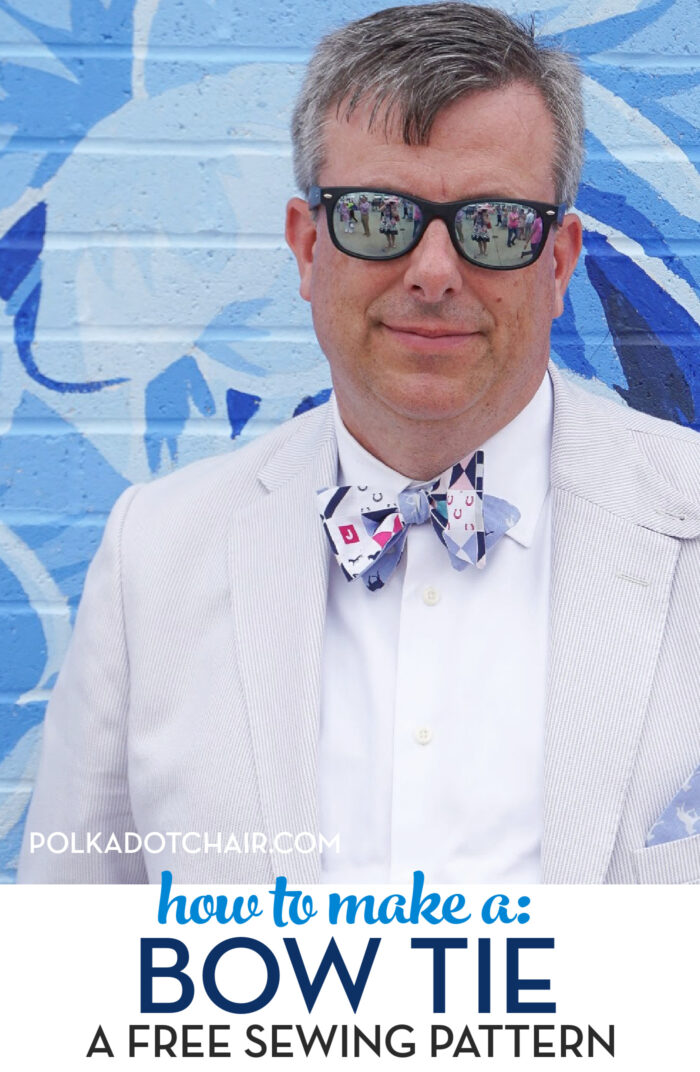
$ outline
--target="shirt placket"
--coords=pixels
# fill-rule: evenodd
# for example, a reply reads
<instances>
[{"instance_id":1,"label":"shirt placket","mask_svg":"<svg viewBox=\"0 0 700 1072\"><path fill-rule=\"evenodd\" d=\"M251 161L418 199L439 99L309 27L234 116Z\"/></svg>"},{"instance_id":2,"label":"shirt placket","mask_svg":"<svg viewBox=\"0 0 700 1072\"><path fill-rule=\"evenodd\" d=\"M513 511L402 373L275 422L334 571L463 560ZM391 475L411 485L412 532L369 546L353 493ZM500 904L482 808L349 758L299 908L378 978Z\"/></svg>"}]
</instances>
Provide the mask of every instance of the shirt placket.
<instances>
[{"instance_id":1,"label":"shirt placket","mask_svg":"<svg viewBox=\"0 0 700 1072\"><path fill-rule=\"evenodd\" d=\"M435 835L439 817L439 790L443 729L441 710L442 685L430 670L440 665L439 638L442 632L440 620L445 612L436 561L440 548L430 523L410 528L405 554L406 565L401 598L394 721L391 841L391 881L406 881L417 867L431 871L435 858Z\"/></svg>"}]
</instances>

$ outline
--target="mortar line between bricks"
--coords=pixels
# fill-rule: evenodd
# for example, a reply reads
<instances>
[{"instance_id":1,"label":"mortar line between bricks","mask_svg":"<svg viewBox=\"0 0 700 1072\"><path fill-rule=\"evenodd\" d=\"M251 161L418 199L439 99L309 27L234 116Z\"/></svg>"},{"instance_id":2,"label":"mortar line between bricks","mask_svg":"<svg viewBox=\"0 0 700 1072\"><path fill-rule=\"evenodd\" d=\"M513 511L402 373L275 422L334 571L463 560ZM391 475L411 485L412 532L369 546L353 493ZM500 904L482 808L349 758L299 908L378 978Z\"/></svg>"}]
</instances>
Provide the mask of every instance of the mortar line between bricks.
<instances>
[{"instance_id":1,"label":"mortar line between bricks","mask_svg":"<svg viewBox=\"0 0 700 1072\"><path fill-rule=\"evenodd\" d=\"M145 248L162 250L179 249L206 250L213 249L282 251L292 256L283 238L279 235L225 233L217 234L198 232L191 235L169 233L165 236L157 232L136 232L124 230L117 233L106 231L97 231L89 233L73 232L55 232L48 235L44 246L45 250L77 249L81 251L87 247L114 248ZM6 247L17 250L37 247L24 240L6 242Z\"/></svg>"},{"instance_id":2,"label":"mortar line between bricks","mask_svg":"<svg viewBox=\"0 0 700 1072\"><path fill-rule=\"evenodd\" d=\"M125 343L131 346L146 343L177 343L187 351L196 345L196 336L201 333L201 327L194 325L165 326L161 325L109 325L89 326L76 324L68 327L43 328L37 338L42 345L70 343L81 344L112 344ZM238 343L245 342L260 344L292 343L318 345L314 332L310 329L247 329L212 331L207 333L207 341ZM681 343L698 338L697 332L674 333L658 330L653 332L654 337L672 343ZM0 333L0 343L14 345L14 336L11 328L1 328ZM630 332L625 334L626 340L643 342L648 336L643 332ZM584 338L594 341L606 335L605 331L587 333L581 336L572 335L571 338ZM261 383L265 377L261 374L248 380L249 385L260 377ZM276 370L272 369L265 374L274 375ZM206 353L206 341L200 348ZM113 374L119 370L113 369Z\"/></svg>"},{"instance_id":3,"label":"mortar line between bricks","mask_svg":"<svg viewBox=\"0 0 700 1072\"><path fill-rule=\"evenodd\" d=\"M23 603L17 601L7 602L3 602L0 598L0 616L32 614L53 615L64 617L70 617L70 609L64 604L58 603L51 603L44 601L39 602Z\"/></svg>"},{"instance_id":4,"label":"mortar line between bricks","mask_svg":"<svg viewBox=\"0 0 700 1072\"><path fill-rule=\"evenodd\" d=\"M223 46L219 44L177 45L102 43L59 42L34 45L28 42L4 42L0 40L4 60L45 59L52 54L60 59L97 59L111 61L131 62L135 59L166 62L225 63L268 62L274 64L305 64L311 56L311 48L306 47L242 44Z\"/></svg>"},{"instance_id":5,"label":"mortar line between bricks","mask_svg":"<svg viewBox=\"0 0 700 1072\"><path fill-rule=\"evenodd\" d=\"M112 138L88 136L87 132L76 137L59 136L43 138L19 136L12 137L2 149L7 154L38 152L64 152L73 156L136 158L178 157L200 159L222 159L239 156L252 156L290 158L292 150L290 141L239 139L234 136L223 139L199 140L195 138L188 140L122 138ZM621 152L624 162L653 164L660 161L659 148L652 142L642 141L625 145ZM700 145L687 143L682 146L684 155L694 163L700 158ZM593 148L587 154L587 162L609 160L609 153Z\"/></svg>"},{"instance_id":6,"label":"mortar line between bricks","mask_svg":"<svg viewBox=\"0 0 700 1072\"><path fill-rule=\"evenodd\" d=\"M216 235L200 232L191 235L181 234L168 234L167 238L157 232L137 232L125 230L118 233L107 231L82 232L56 231L47 236L44 246L45 252L76 251L83 252L86 248L107 249L133 249L209 251L213 249L237 251L259 250L284 253L291 260L292 255L282 238L274 235L242 234L230 233ZM700 240L681 236L677 238L666 239L671 251L660 247L657 251L635 258L641 261L648 259L671 259L676 255L690 256L700 254ZM5 238L5 248L17 251L36 250L36 243L24 238L14 240ZM599 251L598 256L617 256L617 251L605 247ZM619 242L624 242L625 236L621 233Z\"/></svg>"},{"instance_id":7,"label":"mortar line between bricks","mask_svg":"<svg viewBox=\"0 0 700 1072\"><path fill-rule=\"evenodd\" d=\"M28 702L42 702L46 701L50 698L52 690L48 689L36 689L31 691L31 698ZM17 702L17 694L4 691L0 693L0 702L6 702L10 701L16 704ZM17 705L20 711L27 703Z\"/></svg>"},{"instance_id":8,"label":"mortar line between bricks","mask_svg":"<svg viewBox=\"0 0 700 1072\"><path fill-rule=\"evenodd\" d=\"M5 509L0 511L0 520L9 527L20 527L32 525L48 525L52 524L75 527L103 527L108 517L108 512L102 511L89 514L76 516L55 511L49 511L40 509L32 510L25 506L21 511Z\"/></svg>"},{"instance_id":9,"label":"mortar line between bricks","mask_svg":"<svg viewBox=\"0 0 700 1072\"><path fill-rule=\"evenodd\" d=\"M57 152L63 150L72 156L139 157L194 157L225 158L233 156L248 155L291 157L291 143L287 140L238 140L234 137L214 140L183 140L124 138L106 138L82 135L77 138L60 136L43 138L15 136L2 148L5 153L42 152Z\"/></svg>"},{"instance_id":10,"label":"mortar line between bricks","mask_svg":"<svg viewBox=\"0 0 700 1072\"><path fill-rule=\"evenodd\" d=\"M5 60L43 59L52 54L60 59L99 59L103 61L132 62L135 58L155 62L233 63L305 64L311 56L311 48L290 45L248 44L223 45L219 42L175 45L119 43L91 42L49 42L34 45L30 42L0 42ZM695 69L699 60L697 51L684 54L659 52L607 51L582 51L578 58L583 62L598 66L626 67L680 70Z\"/></svg>"},{"instance_id":11,"label":"mortar line between bricks","mask_svg":"<svg viewBox=\"0 0 700 1072\"><path fill-rule=\"evenodd\" d=\"M65 327L55 326L38 332L38 339L42 344L75 341L83 343L107 343L124 341L130 344L136 344L142 341L173 342L188 348L196 344L196 339L204 333L200 324L137 324L115 325L104 324L96 325L77 324ZM250 341L272 343L294 343L317 342L312 328L277 327L273 329L239 326L219 329L205 328L206 340L202 348L206 349L206 341L233 342ZM16 341L12 327L3 326L0 330L0 342L11 345Z\"/></svg>"},{"instance_id":12,"label":"mortar line between bricks","mask_svg":"<svg viewBox=\"0 0 700 1072\"><path fill-rule=\"evenodd\" d=\"M73 435L77 433L92 436L117 436L124 435L139 438L151 432L162 434L177 430L178 438L203 436L214 437L221 435L231 441L231 428L227 418L190 418L183 433L181 422L173 422L167 419L155 420L147 424L143 421L132 421L106 416L97 420L76 419L74 423L67 423L65 418L38 420L15 415L12 425L17 427L15 434L56 438L62 435ZM285 418L282 414L279 420L255 418L255 436L275 427ZM97 512L90 518L99 518L101 513ZM243 441L252 437L243 435ZM319 389L327 385L318 384ZM2 516L8 516L6 511Z\"/></svg>"}]
</instances>

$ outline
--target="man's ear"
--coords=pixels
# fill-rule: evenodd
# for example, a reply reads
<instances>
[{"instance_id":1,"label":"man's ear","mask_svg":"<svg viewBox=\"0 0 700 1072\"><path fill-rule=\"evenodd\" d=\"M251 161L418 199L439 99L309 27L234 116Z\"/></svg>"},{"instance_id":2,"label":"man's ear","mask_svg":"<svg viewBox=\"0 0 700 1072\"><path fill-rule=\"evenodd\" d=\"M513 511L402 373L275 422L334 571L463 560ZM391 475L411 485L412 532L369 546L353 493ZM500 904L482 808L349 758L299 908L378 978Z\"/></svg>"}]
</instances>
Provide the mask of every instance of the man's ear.
<instances>
[{"instance_id":1,"label":"man's ear","mask_svg":"<svg viewBox=\"0 0 700 1072\"><path fill-rule=\"evenodd\" d=\"M297 261L300 279L299 293L305 300L310 301L311 291L311 282L314 246L316 239L316 223L312 215L307 202L299 197L294 197L288 203L286 213L285 238Z\"/></svg>"},{"instance_id":2,"label":"man's ear","mask_svg":"<svg viewBox=\"0 0 700 1072\"><path fill-rule=\"evenodd\" d=\"M562 223L555 231L554 253L555 271L555 307L554 318L559 317L563 311L565 293L582 247L582 229L581 222L578 216L572 213L567 213Z\"/></svg>"}]
</instances>

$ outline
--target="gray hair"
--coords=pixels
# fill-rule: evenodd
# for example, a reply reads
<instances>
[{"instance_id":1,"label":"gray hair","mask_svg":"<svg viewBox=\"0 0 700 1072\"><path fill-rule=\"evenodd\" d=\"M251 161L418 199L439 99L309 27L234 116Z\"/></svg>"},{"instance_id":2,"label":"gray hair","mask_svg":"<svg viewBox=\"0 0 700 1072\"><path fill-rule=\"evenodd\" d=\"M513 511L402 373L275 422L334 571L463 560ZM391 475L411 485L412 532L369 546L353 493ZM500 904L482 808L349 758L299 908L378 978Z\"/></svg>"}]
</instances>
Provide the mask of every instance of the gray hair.
<instances>
[{"instance_id":1,"label":"gray hair","mask_svg":"<svg viewBox=\"0 0 700 1072\"><path fill-rule=\"evenodd\" d=\"M399 128L407 145L426 145L437 114L448 105L469 93L500 88L520 79L538 89L552 117L555 131L553 174L557 202L573 203L582 169L584 124L580 71L570 54L536 43L533 25L526 26L496 9L459 2L441 2L385 9L353 22L323 38L312 57L291 119L295 179L305 195L317 181L324 162L324 125L330 109L335 107L337 118L349 119L360 102L371 102L369 128L382 116L386 130Z\"/></svg>"}]
</instances>

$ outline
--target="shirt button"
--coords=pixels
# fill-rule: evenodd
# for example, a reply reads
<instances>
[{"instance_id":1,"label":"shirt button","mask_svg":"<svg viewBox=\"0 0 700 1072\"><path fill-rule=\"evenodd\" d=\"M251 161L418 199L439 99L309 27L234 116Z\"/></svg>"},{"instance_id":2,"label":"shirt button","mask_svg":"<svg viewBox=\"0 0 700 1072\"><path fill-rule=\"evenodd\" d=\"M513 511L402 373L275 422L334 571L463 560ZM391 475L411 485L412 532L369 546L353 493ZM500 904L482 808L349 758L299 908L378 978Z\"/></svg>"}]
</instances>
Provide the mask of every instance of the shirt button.
<instances>
[{"instance_id":1,"label":"shirt button","mask_svg":"<svg viewBox=\"0 0 700 1072\"><path fill-rule=\"evenodd\" d=\"M433 731L428 727L419 727L415 732L415 740L422 745L426 745L430 743L433 737Z\"/></svg>"},{"instance_id":2,"label":"shirt button","mask_svg":"<svg viewBox=\"0 0 700 1072\"><path fill-rule=\"evenodd\" d=\"M422 596L424 603L428 606L434 606L439 602L441 597L439 591L432 586L426 586L423 591Z\"/></svg>"}]
</instances>

